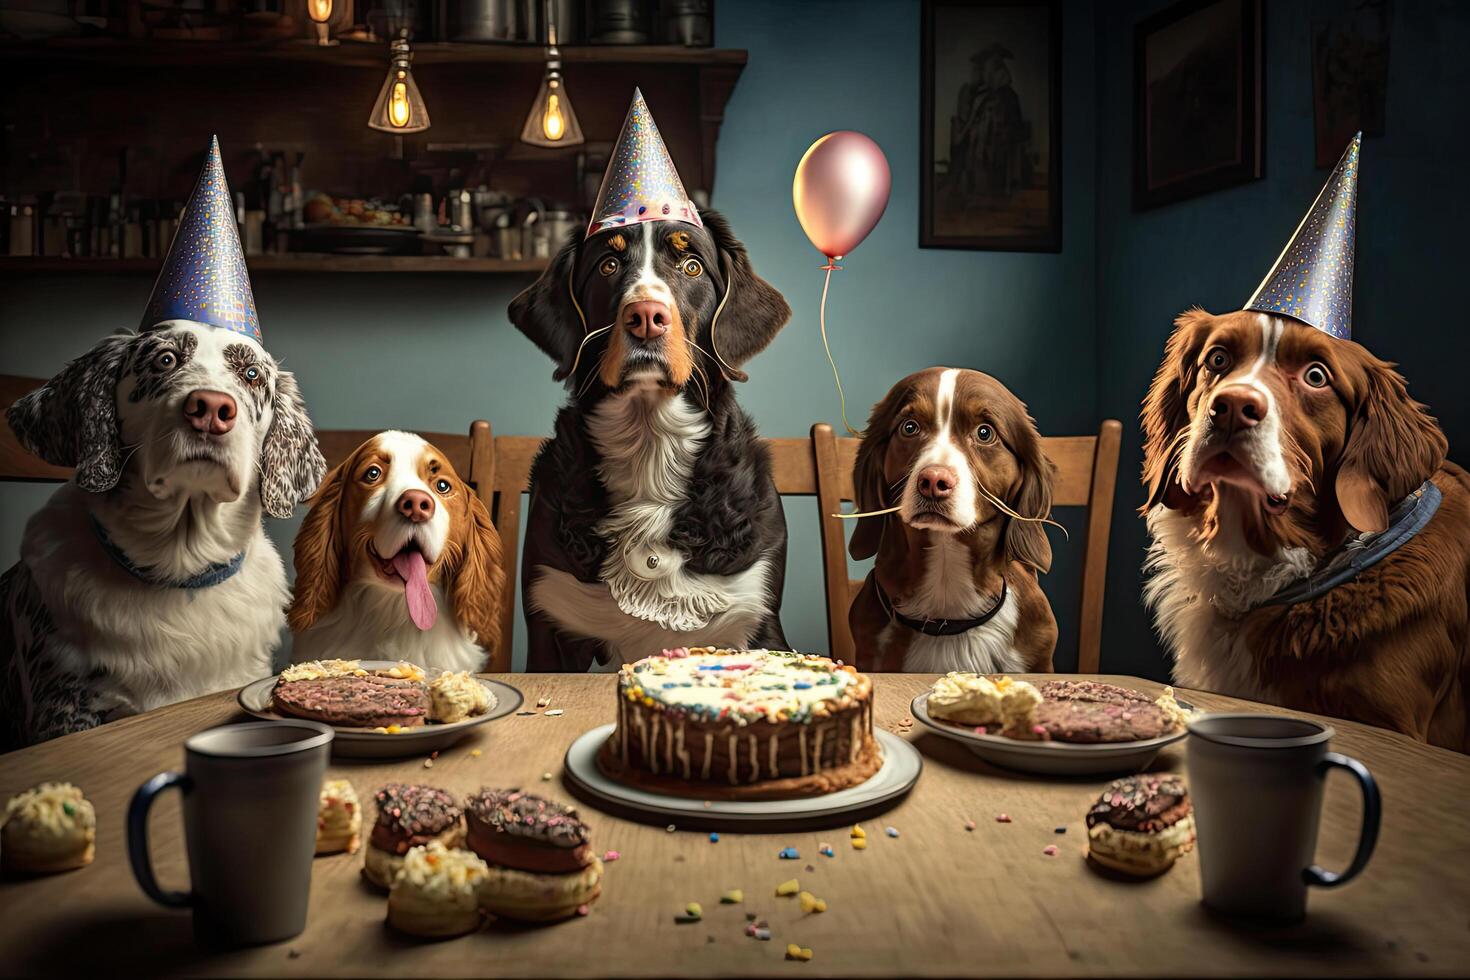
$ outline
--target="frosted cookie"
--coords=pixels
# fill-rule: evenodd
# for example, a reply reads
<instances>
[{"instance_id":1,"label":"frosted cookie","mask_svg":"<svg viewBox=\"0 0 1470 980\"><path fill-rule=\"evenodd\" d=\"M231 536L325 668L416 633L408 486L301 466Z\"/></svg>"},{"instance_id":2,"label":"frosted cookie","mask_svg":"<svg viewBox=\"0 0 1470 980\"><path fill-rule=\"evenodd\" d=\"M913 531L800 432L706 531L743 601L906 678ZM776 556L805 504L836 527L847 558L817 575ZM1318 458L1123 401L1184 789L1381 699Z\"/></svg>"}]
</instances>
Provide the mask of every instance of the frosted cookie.
<instances>
[{"instance_id":1,"label":"frosted cookie","mask_svg":"<svg viewBox=\"0 0 1470 980\"><path fill-rule=\"evenodd\" d=\"M326 780L321 788L315 854L320 855L342 852L355 853L360 846L361 810L354 787L348 780Z\"/></svg>"},{"instance_id":2,"label":"frosted cookie","mask_svg":"<svg viewBox=\"0 0 1470 980\"><path fill-rule=\"evenodd\" d=\"M387 921L395 928L412 935L430 938L458 936L475 930L480 924L479 890L487 875L486 864L470 851L448 848L436 840L426 845L416 846L408 851L392 884L388 901Z\"/></svg>"},{"instance_id":3,"label":"frosted cookie","mask_svg":"<svg viewBox=\"0 0 1470 980\"><path fill-rule=\"evenodd\" d=\"M1089 857L1102 866L1134 876L1145 877L1159 874L1169 869L1179 857L1192 849L1195 839L1195 826L1187 790L1180 777L1170 774L1146 774L1113 781L1088 811Z\"/></svg>"},{"instance_id":4,"label":"frosted cookie","mask_svg":"<svg viewBox=\"0 0 1470 980\"><path fill-rule=\"evenodd\" d=\"M467 671L455 672L445 671L428 683L428 690L431 702L429 720L446 724L454 723L486 713L492 707L492 697L487 689Z\"/></svg>"},{"instance_id":5,"label":"frosted cookie","mask_svg":"<svg viewBox=\"0 0 1470 980\"><path fill-rule=\"evenodd\" d=\"M58 872L82 867L92 862L95 854L96 812L79 788L67 783L44 783L14 797L7 803L0 828L0 863L6 871L25 874Z\"/></svg>"}]
</instances>

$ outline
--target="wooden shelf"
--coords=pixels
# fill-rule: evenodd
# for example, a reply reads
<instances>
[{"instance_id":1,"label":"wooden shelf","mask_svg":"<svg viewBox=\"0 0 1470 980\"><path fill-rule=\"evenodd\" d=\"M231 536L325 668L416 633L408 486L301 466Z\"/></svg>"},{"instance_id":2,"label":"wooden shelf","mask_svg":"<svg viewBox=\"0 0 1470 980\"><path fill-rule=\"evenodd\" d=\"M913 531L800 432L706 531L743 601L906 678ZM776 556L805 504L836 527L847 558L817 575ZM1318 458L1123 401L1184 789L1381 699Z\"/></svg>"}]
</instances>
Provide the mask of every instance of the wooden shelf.
<instances>
[{"instance_id":1,"label":"wooden shelf","mask_svg":"<svg viewBox=\"0 0 1470 980\"><path fill-rule=\"evenodd\" d=\"M549 264L547 259L506 260L491 258L456 258L440 256L344 255L297 253L264 255L247 257L247 266L251 274L268 273L342 273L529 274L542 272ZM78 275L157 275L159 262L150 258L125 258L0 257L0 276L55 274Z\"/></svg>"},{"instance_id":2,"label":"wooden shelf","mask_svg":"<svg viewBox=\"0 0 1470 980\"><path fill-rule=\"evenodd\" d=\"M37 41L0 43L0 55L10 59L81 59L93 63L141 66L203 64L227 66L271 60L349 67L383 68L387 63L387 42L345 42L326 48L309 41L297 40L262 42L192 41L142 41L101 37L97 38L59 38ZM563 63L605 65L662 63L697 66L745 66L748 56L746 50L686 47L678 45L582 45L560 47ZM414 66L458 64L540 64L546 59L544 45L499 43L415 42L413 46Z\"/></svg>"}]
</instances>

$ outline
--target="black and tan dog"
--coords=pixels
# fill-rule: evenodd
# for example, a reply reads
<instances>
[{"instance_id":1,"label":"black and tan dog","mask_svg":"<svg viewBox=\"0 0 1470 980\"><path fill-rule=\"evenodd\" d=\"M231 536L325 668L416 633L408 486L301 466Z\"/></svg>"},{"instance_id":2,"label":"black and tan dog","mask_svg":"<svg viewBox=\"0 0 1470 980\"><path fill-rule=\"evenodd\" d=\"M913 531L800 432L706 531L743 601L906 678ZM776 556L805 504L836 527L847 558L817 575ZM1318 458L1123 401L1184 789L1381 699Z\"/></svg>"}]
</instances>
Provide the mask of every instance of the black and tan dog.
<instances>
[{"instance_id":1,"label":"black and tan dog","mask_svg":"<svg viewBox=\"0 0 1470 980\"><path fill-rule=\"evenodd\" d=\"M765 347L789 318L789 308L779 292L755 274L742 246L719 214L704 212L701 224L661 219L612 228L568 241L546 273L510 304L510 319L558 364L554 377L572 392L533 468L522 585L529 630L529 671L610 669L667 648L703 644L785 648L778 612L784 579L786 528L767 453L750 418L736 404L731 381L745 378L737 367Z\"/></svg>"}]
</instances>

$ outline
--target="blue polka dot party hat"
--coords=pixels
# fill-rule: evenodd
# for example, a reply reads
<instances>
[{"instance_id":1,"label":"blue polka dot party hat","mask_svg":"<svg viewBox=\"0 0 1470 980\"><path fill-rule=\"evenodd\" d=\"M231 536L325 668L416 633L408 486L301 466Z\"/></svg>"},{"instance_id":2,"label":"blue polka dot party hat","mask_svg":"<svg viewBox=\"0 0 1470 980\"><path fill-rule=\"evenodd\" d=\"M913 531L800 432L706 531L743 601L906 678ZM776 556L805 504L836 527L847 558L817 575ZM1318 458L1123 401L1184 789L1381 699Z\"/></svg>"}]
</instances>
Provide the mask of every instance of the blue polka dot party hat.
<instances>
[{"instance_id":1,"label":"blue polka dot party hat","mask_svg":"<svg viewBox=\"0 0 1470 980\"><path fill-rule=\"evenodd\" d=\"M1338 338L1351 338L1353 271L1355 248L1355 221L1361 132L1354 136L1328 180L1269 273L1245 305L1245 309L1289 316Z\"/></svg>"},{"instance_id":2,"label":"blue polka dot party hat","mask_svg":"<svg viewBox=\"0 0 1470 980\"><path fill-rule=\"evenodd\" d=\"M152 291L139 330L147 332L167 320L188 319L239 333L260 342L263 338L224 171L217 137L212 137L204 168L180 219L180 223Z\"/></svg>"},{"instance_id":3,"label":"blue polka dot party hat","mask_svg":"<svg viewBox=\"0 0 1470 980\"><path fill-rule=\"evenodd\" d=\"M602 231L654 220L682 221L702 228L702 222L681 181L640 90L635 89L634 96L612 154L598 194L587 233L589 237Z\"/></svg>"}]
</instances>

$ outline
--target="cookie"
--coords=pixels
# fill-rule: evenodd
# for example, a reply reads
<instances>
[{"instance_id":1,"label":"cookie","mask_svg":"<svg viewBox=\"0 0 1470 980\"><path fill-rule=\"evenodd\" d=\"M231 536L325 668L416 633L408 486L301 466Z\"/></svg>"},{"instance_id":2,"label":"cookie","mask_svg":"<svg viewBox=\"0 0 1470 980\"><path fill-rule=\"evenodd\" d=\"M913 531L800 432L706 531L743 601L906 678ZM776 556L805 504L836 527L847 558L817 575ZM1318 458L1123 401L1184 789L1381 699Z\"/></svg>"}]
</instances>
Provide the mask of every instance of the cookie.
<instances>
[{"instance_id":1,"label":"cookie","mask_svg":"<svg viewBox=\"0 0 1470 980\"><path fill-rule=\"evenodd\" d=\"M1101 682L1060 679L1043 682L1038 686L1043 699L1047 701L1076 701L1111 704L1151 704L1154 699L1143 693L1126 688Z\"/></svg>"},{"instance_id":2,"label":"cookie","mask_svg":"<svg viewBox=\"0 0 1470 980\"><path fill-rule=\"evenodd\" d=\"M369 728L393 725L404 727L421 725L427 720L430 704L429 694L422 684L410 680L369 675L344 675L278 682L272 692L272 708L279 713L339 726Z\"/></svg>"},{"instance_id":3,"label":"cookie","mask_svg":"<svg viewBox=\"0 0 1470 980\"><path fill-rule=\"evenodd\" d=\"M78 788L69 783L44 783L9 799L0 823L0 863L7 872L26 874L52 873L79 868L91 863L95 855L96 818L94 808Z\"/></svg>"},{"instance_id":4,"label":"cookie","mask_svg":"<svg viewBox=\"0 0 1470 980\"><path fill-rule=\"evenodd\" d=\"M480 904L484 910L496 916L517 921L542 922L568 918L576 914L581 906L590 904L600 896L604 865L595 855L587 866L576 872L561 874L542 874L493 865L488 866L487 875L480 887Z\"/></svg>"},{"instance_id":5,"label":"cookie","mask_svg":"<svg viewBox=\"0 0 1470 980\"><path fill-rule=\"evenodd\" d=\"M402 868L393 882L388 899L387 921L395 928L412 935L428 938L443 938L465 934L479 928L482 918L479 902L479 891L487 876L487 868L484 862L468 851L447 848L438 840L411 848L403 858Z\"/></svg>"},{"instance_id":6,"label":"cookie","mask_svg":"<svg viewBox=\"0 0 1470 980\"><path fill-rule=\"evenodd\" d=\"M320 796L315 854L320 855L342 852L355 853L359 847L362 821L360 804L354 788L348 780L328 780L323 783Z\"/></svg>"},{"instance_id":7,"label":"cookie","mask_svg":"<svg viewBox=\"0 0 1470 980\"><path fill-rule=\"evenodd\" d=\"M464 840L463 812L449 793L431 786L393 783L385 785L375 793L378 813L365 853L363 873L368 880L384 889L390 888L397 873L402 867L404 856L411 848L437 841L451 848L458 847Z\"/></svg>"},{"instance_id":8,"label":"cookie","mask_svg":"<svg viewBox=\"0 0 1470 980\"><path fill-rule=\"evenodd\" d=\"M1121 704L1089 701L1064 701L1041 701L1032 714L1030 731L1006 731L1022 739L1028 737L1075 743L1109 743L1153 739L1176 729L1174 721L1162 708L1150 702Z\"/></svg>"},{"instance_id":9,"label":"cookie","mask_svg":"<svg viewBox=\"0 0 1470 980\"><path fill-rule=\"evenodd\" d=\"M1159 874L1169 869L1179 857L1192 849L1196 837L1191 805L1183 780L1172 774L1145 774L1113 781L1088 811L1089 857L1102 866L1131 875L1143 877Z\"/></svg>"}]
</instances>

